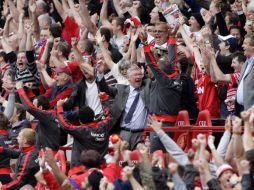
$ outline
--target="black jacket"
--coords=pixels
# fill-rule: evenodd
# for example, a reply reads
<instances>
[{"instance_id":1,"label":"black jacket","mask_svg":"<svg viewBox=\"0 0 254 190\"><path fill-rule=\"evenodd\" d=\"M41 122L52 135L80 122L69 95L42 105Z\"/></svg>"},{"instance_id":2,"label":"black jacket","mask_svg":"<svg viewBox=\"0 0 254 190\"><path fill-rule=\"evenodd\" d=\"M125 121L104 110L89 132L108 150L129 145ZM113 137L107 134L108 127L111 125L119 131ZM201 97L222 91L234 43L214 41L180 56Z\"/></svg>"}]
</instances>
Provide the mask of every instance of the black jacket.
<instances>
[{"instance_id":1,"label":"black jacket","mask_svg":"<svg viewBox=\"0 0 254 190\"><path fill-rule=\"evenodd\" d=\"M105 111L105 116L107 117L99 122L86 123L88 124L78 126L72 125L65 121L65 119L63 116L63 107L58 107L57 112L59 118L60 126L68 133L73 136L74 140L71 159L71 167L77 166L81 164L79 163L81 152L84 150L88 150L92 149L97 151L101 154L102 158L107 152L111 127L110 128L109 122L111 118L108 111Z\"/></svg>"},{"instance_id":2,"label":"black jacket","mask_svg":"<svg viewBox=\"0 0 254 190\"><path fill-rule=\"evenodd\" d=\"M83 79L78 82L78 83L74 88L74 90L71 95L68 99L64 104L63 109L64 107L64 111L69 111L73 108L76 107L80 107L80 108L85 105L86 105L86 91L87 89L86 80L84 77Z\"/></svg>"},{"instance_id":3,"label":"black jacket","mask_svg":"<svg viewBox=\"0 0 254 190\"><path fill-rule=\"evenodd\" d=\"M47 147L51 148L53 150L57 150L59 149L60 139L60 127L57 118L56 113L53 109L48 111L39 109L34 106L30 101L26 95L24 90L19 88L18 92L22 103L26 110L31 114L38 120L38 124L36 128L36 146L39 150L40 149Z\"/></svg>"},{"instance_id":4,"label":"black jacket","mask_svg":"<svg viewBox=\"0 0 254 190\"><path fill-rule=\"evenodd\" d=\"M7 148L9 147L7 146L11 144L11 142L8 138L8 132L5 130L0 130L0 147ZM7 157L1 154L0 155L0 168L10 168L10 158Z\"/></svg>"},{"instance_id":5,"label":"black jacket","mask_svg":"<svg viewBox=\"0 0 254 190\"><path fill-rule=\"evenodd\" d=\"M20 131L25 128L31 128L31 123L26 119L24 120L23 120L18 123L14 126L11 126L8 130L8 134L11 141L11 145L18 145L17 138Z\"/></svg>"},{"instance_id":6,"label":"black jacket","mask_svg":"<svg viewBox=\"0 0 254 190\"><path fill-rule=\"evenodd\" d=\"M27 184L29 184L33 186L35 186L37 182L34 176L39 170L38 153L38 152L33 145L29 147L24 148L20 151L17 151L9 149L3 149L3 150L0 154L9 158L13 158L14 159L18 158L16 165L15 175L13 181L7 184L2 186L2 190L16 190Z\"/></svg>"}]
</instances>

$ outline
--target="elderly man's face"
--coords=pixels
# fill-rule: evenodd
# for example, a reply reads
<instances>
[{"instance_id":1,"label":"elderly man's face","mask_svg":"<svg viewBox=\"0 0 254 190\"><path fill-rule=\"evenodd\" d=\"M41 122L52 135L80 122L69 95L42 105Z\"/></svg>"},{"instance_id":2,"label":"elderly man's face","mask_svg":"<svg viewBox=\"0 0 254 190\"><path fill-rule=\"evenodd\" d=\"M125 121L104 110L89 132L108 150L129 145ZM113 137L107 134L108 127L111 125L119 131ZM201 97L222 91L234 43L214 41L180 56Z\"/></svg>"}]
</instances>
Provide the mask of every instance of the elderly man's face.
<instances>
[{"instance_id":1,"label":"elderly man's face","mask_svg":"<svg viewBox=\"0 0 254 190\"><path fill-rule=\"evenodd\" d=\"M143 71L139 68L138 67L134 68L132 66L128 72L128 78L130 85L134 88L139 88L141 86L142 80L144 76L144 71Z\"/></svg>"}]
</instances>

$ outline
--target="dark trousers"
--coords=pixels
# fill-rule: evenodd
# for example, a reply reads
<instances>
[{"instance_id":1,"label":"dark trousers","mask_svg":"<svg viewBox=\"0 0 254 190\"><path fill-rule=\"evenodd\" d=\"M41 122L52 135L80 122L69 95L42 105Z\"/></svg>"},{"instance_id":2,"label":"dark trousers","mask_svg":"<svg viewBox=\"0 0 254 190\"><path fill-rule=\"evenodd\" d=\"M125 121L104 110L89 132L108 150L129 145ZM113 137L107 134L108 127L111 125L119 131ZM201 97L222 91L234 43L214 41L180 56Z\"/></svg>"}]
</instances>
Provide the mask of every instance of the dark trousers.
<instances>
[{"instance_id":1,"label":"dark trousers","mask_svg":"<svg viewBox=\"0 0 254 190\"><path fill-rule=\"evenodd\" d=\"M139 143L143 141L144 137L144 132L135 132L135 133L123 130L121 130L120 135L122 140L123 140L129 143L129 150L133 150L137 148L136 147L138 144Z\"/></svg>"},{"instance_id":2,"label":"dark trousers","mask_svg":"<svg viewBox=\"0 0 254 190\"><path fill-rule=\"evenodd\" d=\"M241 105L236 102L238 101L235 101L235 115L239 117L240 117L240 113L243 111L244 111L244 107Z\"/></svg>"}]
</instances>

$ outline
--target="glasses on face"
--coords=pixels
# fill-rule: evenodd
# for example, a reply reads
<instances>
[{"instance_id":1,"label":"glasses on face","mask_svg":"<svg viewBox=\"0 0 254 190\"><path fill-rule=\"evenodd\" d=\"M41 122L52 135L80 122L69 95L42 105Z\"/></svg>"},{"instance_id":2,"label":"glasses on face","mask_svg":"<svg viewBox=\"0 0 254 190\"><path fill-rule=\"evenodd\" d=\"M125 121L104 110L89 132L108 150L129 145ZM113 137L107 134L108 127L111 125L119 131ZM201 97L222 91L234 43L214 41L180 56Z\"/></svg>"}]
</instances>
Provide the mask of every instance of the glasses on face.
<instances>
[{"instance_id":1,"label":"glasses on face","mask_svg":"<svg viewBox=\"0 0 254 190\"><path fill-rule=\"evenodd\" d=\"M168 31L164 30L155 30L153 31L156 35L156 33L161 34Z\"/></svg>"}]
</instances>

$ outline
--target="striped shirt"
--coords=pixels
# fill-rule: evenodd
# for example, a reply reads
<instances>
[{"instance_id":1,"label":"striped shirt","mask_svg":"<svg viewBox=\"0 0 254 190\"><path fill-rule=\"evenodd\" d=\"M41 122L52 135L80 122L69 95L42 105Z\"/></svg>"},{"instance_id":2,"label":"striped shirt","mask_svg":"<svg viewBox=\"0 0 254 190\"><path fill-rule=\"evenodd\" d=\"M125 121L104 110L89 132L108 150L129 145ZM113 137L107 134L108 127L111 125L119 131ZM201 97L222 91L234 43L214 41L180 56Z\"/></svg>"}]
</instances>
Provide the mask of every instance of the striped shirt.
<instances>
[{"instance_id":1,"label":"striped shirt","mask_svg":"<svg viewBox=\"0 0 254 190\"><path fill-rule=\"evenodd\" d=\"M21 81L25 84L27 83L31 83L33 84L32 87L33 90L39 88L40 77L38 73L37 68L34 57L33 51L29 51L25 53L28 61L27 63L27 67L26 69L21 71L17 69L16 64L15 62L15 80L17 81Z\"/></svg>"},{"instance_id":2,"label":"striped shirt","mask_svg":"<svg viewBox=\"0 0 254 190\"><path fill-rule=\"evenodd\" d=\"M108 86L113 87L117 84L117 81L113 75L112 75L111 71L109 72L108 73L104 75L105 80Z\"/></svg>"},{"instance_id":3,"label":"striped shirt","mask_svg":"<svg viewBox=\"0 0 254 190\"><path fill-rule=\"evenodd\" d=\"M240 76L240 72L235 72L237 73L231 73L230 76L232 82L229 85L229 87L227 93L227 100L229 100L234 99L236 95L237 89L239 82ZM235 104L231 104L227 106L228 111L232 112L233 111L235 110Z\"/></svg>"}]
</instances>

